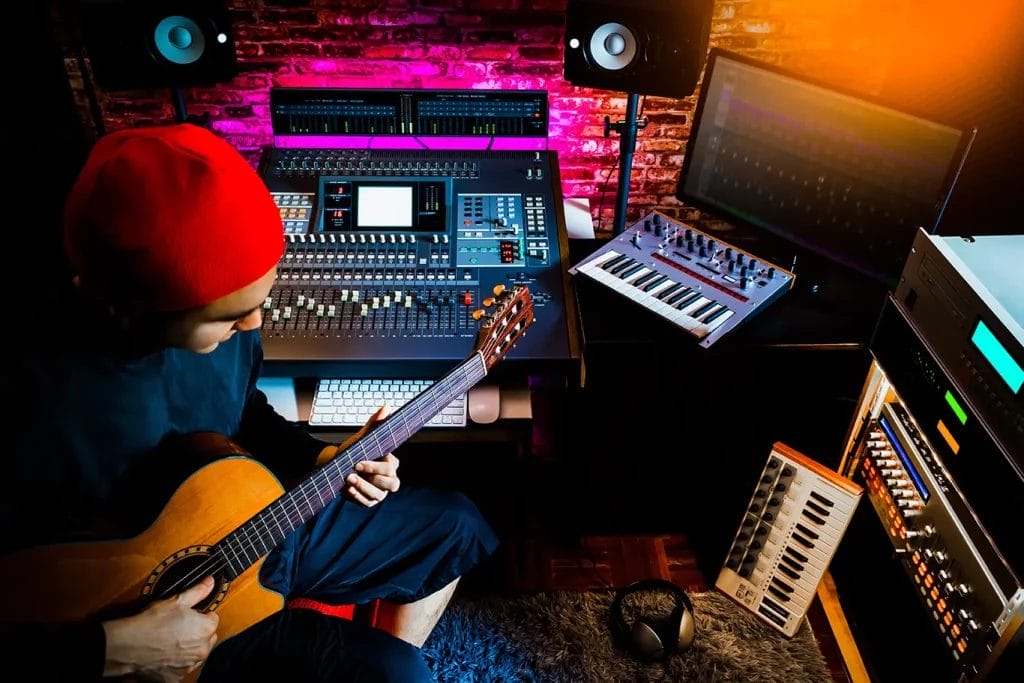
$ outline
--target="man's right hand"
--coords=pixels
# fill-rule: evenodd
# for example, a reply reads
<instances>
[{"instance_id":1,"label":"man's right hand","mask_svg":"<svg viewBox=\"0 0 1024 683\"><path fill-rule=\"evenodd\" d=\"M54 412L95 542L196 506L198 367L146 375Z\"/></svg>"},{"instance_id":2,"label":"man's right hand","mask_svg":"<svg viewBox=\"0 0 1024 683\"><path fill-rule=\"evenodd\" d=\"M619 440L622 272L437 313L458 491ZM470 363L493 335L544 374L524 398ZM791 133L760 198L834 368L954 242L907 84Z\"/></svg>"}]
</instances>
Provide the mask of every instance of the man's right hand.
<instances>
[{"instance_id":1,"label":"man's right hand","mask_svg":"<svg viewBox=\"0 0 1024 683\"><path fill-rule=\"evenodd\" d=\"M133 616L104 622L106 641L104 676L135 674L145 679L170 683L197 669L207 657L217 640L216 631L220 619L216 613L203 613L193 608L211 593L215 584L213 577L207 577L200 582L181 593L168 599L153 602L143 611Z\"/></svg>"}]
</instances>

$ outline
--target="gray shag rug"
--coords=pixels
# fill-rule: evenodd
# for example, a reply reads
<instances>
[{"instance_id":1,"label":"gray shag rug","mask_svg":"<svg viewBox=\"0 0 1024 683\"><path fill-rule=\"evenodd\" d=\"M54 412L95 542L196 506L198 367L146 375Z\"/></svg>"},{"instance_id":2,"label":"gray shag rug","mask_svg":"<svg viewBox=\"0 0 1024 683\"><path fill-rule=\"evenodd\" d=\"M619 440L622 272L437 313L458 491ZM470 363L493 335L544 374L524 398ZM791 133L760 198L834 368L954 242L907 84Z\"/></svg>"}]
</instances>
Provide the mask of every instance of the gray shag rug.
<instances>
[{"instance_id":1,"label":"gray shag rug","mask_svg":"<svg viewBox=\"0 0 1024 683\"><path fill-rule=\"evenodd\" d=\"M509 596L455 597L421 651L440 683L555 681L587 682L650 681L822 683L832 680L823 657L806 620L792 639L788 639L716 591L690 594L696 619L696 635L691 647L658 664L639 663L613 645L608 628L609 609L614 591L557 591ZM667 614L672 605L666 596L635 594L623 601L623 612L628 624L642 607L648 616Z\"/></svg>"}]
</instances>

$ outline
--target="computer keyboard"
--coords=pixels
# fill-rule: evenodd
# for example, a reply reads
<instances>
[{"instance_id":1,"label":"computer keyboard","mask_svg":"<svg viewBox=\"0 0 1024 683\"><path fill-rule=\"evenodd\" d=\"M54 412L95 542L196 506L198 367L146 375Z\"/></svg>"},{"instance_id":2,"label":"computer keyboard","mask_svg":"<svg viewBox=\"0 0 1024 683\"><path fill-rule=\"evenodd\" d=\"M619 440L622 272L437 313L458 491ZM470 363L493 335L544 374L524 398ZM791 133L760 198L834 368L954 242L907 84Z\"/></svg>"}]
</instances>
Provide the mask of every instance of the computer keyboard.
<instances>
[{"instance_id":1,"label":"computer keyboard","mask_svg":"<svg viewBox=\"0 0 1024 683\"><path fill-rule=\"evenodd\" d=\"M321 426L361 427L382 404L387 403L394 411L432 384L433 380L401 379L354 379L331 378L319 380L308 421L310 425ZM462 394L426 423L425 427L465 427L467 420L467 405L466 394Z\"/></svg>"}]
</instances>

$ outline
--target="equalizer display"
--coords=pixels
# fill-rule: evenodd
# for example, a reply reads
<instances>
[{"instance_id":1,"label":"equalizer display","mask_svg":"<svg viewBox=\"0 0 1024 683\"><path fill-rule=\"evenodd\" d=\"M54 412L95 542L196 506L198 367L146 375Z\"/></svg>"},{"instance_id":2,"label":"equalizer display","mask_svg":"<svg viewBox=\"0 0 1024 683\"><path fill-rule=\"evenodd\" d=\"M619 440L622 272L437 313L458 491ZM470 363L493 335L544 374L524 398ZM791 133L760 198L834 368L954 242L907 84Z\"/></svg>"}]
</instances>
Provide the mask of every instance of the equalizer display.
<instances>
[{"instance_id":1,"label":"equalizer display","mask_svg":"<svg viewBox=\"0 0 1024 683\"><path fill-rule=\"evenodd\" d=\"M547 91L436 90L355 89L341 88L274 88L270 91L272 128L279 135L343 135L529 137L546 137L548 122Z\"/></svg>"},{"instance_id":2,"label":"equalizer display","mask_svg":"<svg viewBox=\"0 0 1024 683\"><path fill-rule=\"evenodd\" d=\"M714 49L710 55L677 192L678 199L715 212L720 217L762 228L894 286L917 228L935 231L975 133L926 119L819 84L745 57Z\"/></svg>"}]
</instances>

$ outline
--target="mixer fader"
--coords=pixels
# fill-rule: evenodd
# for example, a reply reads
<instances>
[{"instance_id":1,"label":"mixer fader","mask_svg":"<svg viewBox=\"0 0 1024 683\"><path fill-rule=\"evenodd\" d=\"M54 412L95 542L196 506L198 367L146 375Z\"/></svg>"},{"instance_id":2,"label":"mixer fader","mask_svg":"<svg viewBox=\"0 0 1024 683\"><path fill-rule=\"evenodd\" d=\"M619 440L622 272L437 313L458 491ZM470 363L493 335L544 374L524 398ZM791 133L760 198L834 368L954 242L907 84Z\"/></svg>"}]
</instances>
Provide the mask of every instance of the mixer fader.
<instances>
[{"instance_id":1,"label":"mixer fader","mask_svg":"<svg viewBox=\"0 0 1024 683\"><path fill-rule=\"evenodd\" d=\"M593 279L686 331L706 348L787 291L793 285L793 273L699 230L693 226L655 212L646 216L568 271Z\"/></svg>"}]
</instances>

